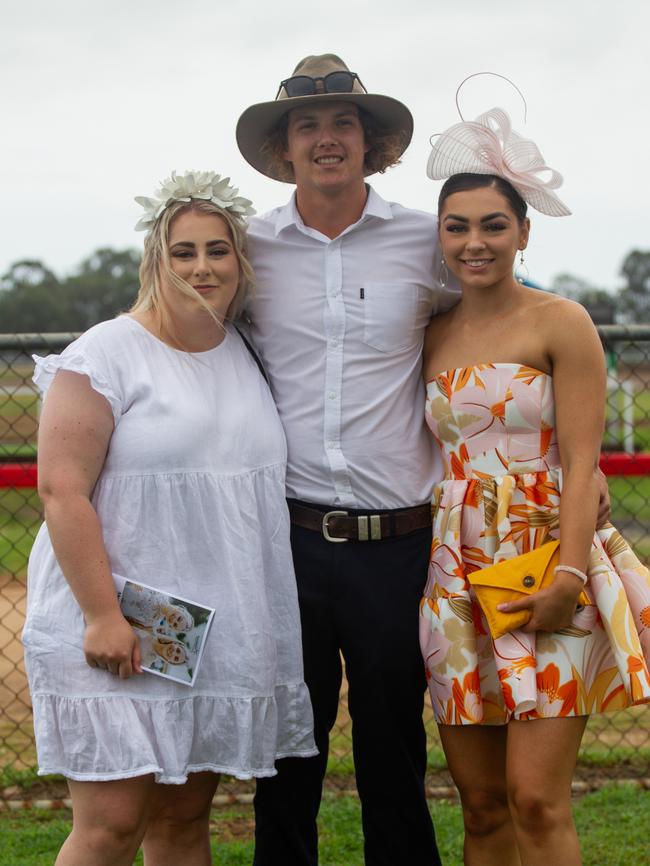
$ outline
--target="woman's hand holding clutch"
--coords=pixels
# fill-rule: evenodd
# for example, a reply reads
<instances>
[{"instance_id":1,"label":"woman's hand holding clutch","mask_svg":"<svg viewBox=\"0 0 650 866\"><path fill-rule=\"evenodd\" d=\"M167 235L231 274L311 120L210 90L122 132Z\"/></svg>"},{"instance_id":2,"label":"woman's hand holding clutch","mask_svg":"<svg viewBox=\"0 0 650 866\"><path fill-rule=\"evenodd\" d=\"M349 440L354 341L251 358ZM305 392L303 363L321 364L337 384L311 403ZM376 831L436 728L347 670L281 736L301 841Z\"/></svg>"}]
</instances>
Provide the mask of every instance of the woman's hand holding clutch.
<instances>
[{"instance_id":1,"label":"woman's hand holding clutch","mask_svg":"<svg viewBox=\"0 0 650 866\"><path fill-rule=\"evenodd\" d=\"M568 627L572 623L575 613L577 604L584 586L583 582L573 574L559 571L551 585L517 601L498 605L498 609L504 613L512 613L524 610L530 611L532 617L520 630L527 632L544 631L551 632Z\"/></svg>"}]
</instances>

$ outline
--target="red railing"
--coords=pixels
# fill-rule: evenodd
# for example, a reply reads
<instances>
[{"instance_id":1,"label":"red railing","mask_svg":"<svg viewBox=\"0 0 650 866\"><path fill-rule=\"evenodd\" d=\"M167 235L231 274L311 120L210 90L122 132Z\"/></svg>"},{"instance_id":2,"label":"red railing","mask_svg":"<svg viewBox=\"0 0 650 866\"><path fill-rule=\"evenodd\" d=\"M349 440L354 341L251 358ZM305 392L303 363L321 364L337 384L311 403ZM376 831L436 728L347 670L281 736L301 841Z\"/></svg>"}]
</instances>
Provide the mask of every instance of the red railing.
<instances>
[{"instance_id":1,"label":"red railing","mask_svg":"<svg viewBox=\"0 0 650 866\"><path fill-rule=\"evenodd\" d=\"M600 466L606 476L637 476L650 475L650 453L629 454L624 452L606 452L601 455ZM37 468L36 463L8 463L0 465L0 488L37 488Z\"/></svg>"},{"instance_id":2,"label":"red railing","mask_svg":"<svg viewBox=\"0 0 650 866\"><path fill-rule=\"evenodd\" d=\"M0 488L37 488L37 468L36 463L6 463L0 465Z\"/></svg>"},{"instance_id":3,"label":"red railing","mask_svg":"<svg viewBox=\"0 0 650 866\"><path fill-rule=\"evenodd\" d=\"M631 454L624 452L608 452L601 454L600 460L600 466L605 475L610 476L637 476L650 475L650 453L644 453Z\"/></svg>"}]
</instances>

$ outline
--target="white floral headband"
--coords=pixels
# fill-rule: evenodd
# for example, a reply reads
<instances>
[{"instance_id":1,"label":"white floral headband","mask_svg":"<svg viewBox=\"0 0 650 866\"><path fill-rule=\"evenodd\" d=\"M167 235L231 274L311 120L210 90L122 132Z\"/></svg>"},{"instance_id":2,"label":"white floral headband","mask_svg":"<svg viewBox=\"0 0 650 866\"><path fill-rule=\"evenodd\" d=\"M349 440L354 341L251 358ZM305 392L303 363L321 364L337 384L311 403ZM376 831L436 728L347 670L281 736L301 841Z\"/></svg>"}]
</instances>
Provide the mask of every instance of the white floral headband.
<instances>
[{"instance_id":1,"label":"white floral headband","mask_svg":"<svg viewBox=\"0 0 650 866\"><path fill-rule=\"evenodd\" d=\"M237 195L238 189L230 186L230 177L223 178L218 174L207 171L189 171L184 174L177 174L174 170L170 177L163 181L153 197L136 196L134 200L144 208L145 213L135 226L135 231L149 231L167 207L174 201L183 201L188 202L193 199L210 201L219 207L241 216L249 216L255 214L251 200Z\"/></svg>"},{"instance_id":2,"label":"white floral headband","mask_svg":"<svg viewBox=\"0 0 650 866\"><path fill-rule=\"evenodd\" d=\"M437 137L427 163L427 176L434 180L446 179L458 173L469 173L497 175L508 181L528 204L540 212L550 216L564 216L572 213L553 191L561 186L563 179L561 174L546 165L540 151L532 140L524 138L513 130L508 114L502 108L494 108L480 115L475 121L464 121L451 127ZM550 173L546 180L541 176L545 173Z\"/></svg>"}]
</instances>

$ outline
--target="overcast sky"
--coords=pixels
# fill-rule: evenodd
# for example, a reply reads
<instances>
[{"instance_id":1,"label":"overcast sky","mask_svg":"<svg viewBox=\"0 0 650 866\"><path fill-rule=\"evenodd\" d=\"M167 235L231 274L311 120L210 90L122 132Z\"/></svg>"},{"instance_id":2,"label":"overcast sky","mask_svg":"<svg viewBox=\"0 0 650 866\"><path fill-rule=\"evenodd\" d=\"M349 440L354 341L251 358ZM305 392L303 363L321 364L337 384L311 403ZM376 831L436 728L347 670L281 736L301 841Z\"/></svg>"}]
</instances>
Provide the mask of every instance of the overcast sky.
<instances>
[{"instance_id":1,"label":"overcast sky","mask_svg":"<svg viewBox=\"0 0 650 866\"><path fill-rule=\"evenodd\" d=\"M149 194L172 169L211 169L230 176L261 212L286 201L293 187L260 176L239 155L233 134L238 117L249 104L274 99L279 80L289 76L301 56L329 51L340 54L369 90L402 99L415 115L415 134L401 166L371 180L381 196L432 211L440 184L425 178L430 136L458 121L453 97L460 81L476 71L491 70L512 78L527 97L528 119L524 126L520 97L504 82L490 76L468 82L460 97L466 119L499 104L511 113L514 128L536 141L548 164L561 172L566 180L559 194L573 211L572 217L554 219L532 212L533 225L527 260L532 278L547 286L557 273L569 272L603 288L617 288L622 259L632 248L650 249L648 142L650 138L650 4L642 0L465 0L461 3L432 0L329 0L325 3L199 0L0 0L0 273L22 258L39 258L61 275L72 272L81 259L100 246L141 248L142 236L132 231L140 212L132 196Z\"/></svg>"}]
</instances>

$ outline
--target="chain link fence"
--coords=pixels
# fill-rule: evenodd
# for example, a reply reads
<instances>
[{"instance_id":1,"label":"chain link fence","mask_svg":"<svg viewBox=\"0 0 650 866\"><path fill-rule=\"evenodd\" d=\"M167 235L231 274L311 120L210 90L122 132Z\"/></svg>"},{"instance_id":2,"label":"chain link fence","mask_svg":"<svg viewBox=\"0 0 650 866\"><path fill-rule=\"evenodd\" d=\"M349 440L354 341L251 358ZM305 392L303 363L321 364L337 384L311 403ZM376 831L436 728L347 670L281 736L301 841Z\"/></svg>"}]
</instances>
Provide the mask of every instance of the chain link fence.
<instances>
[{"instance_id":1,"label":"chain link fence","mask_svg":"<svg viewBox=\"0 0 650 866\"><path fill-rule=\"evenodd\" d=\"M26 568L30 549L43 517L35 487L36 434L39 400L31 379L33 368L31 353L58 352L74 338L74 334L0 335L0 772L33 768L36 764L29 693L27 689L20 638L26 603ZM607 423L603 446L603 467L609 476L613 521L645 563L650 563L650 325L629 327L609 325L599 327L608 363ZM583 741L579 770L583 776L647 776L650 763L650 709L642 707L594 716L590 721ZM343 688L337 724L332 734L329 781L343 788L354 787L350 721ZM429 738L429 755L432 778L445 779L445 763L430 708L425 709L425 717ZM224 780L222 791L234 794L250 788L250 784Z\"/></svg>"}]
</instances>

